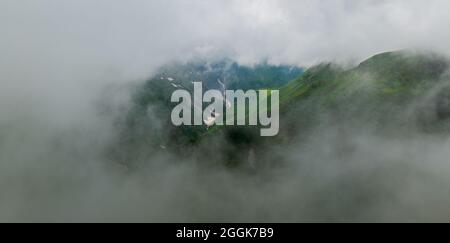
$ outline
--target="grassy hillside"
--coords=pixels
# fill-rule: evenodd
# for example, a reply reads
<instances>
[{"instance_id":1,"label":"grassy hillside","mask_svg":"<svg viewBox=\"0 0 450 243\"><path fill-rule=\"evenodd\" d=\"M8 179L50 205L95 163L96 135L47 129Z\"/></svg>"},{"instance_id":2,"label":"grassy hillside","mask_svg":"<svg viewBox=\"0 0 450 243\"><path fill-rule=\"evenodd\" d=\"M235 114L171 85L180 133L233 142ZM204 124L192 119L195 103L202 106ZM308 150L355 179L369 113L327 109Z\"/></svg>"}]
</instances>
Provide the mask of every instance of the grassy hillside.
<instances>
[{"instance_id":1,"label":"grassy hillside","mask_svg":"<svg viewBox=\"0 0 450 243\"><path fill-rule=\"evenodd\" d=\"M416 121L426 122L429 128L440 128L448 116L448 99L446 71L449 65L446 59L435 54L414 53L405 51L379 54L363 62L353 69L345 70L333 64L321 64L306 71L304 75L281 88L282 108L285 113L303 113L299 116L315 117L326 114L338 119L359 123L358 125L369 123L378 123L378 127L417 125Z\"/></svg>"},{"instance_id":2,"label":"grassy hillside","mask_svg":"<svg viewBox=\"0 0 450 243\"><path fill-rule=\"evenodd\" d=\"M125 152L119 155L115 155L121 161L128 161L138 157L144 158L155 151L167 151L179 153L184 153L187 147L198 146L205 136L212 134L215 129L204 126L186 126L176 127L171 124L170 117L172 109L176 104L170 102L172 93L178 89L185 89L193 93L193 82L202 82L204 91L211 89L223 90L228 89L239 89L246 90L281 86L300 75L304 71L300 68L292 66L276 66L265 63L258 64L252 67L240 65L228 59L219 61L209 62L200 60L184 63L176 63L164 66L150 79L141 85L137 86L133 94L130 108L123 118L117 122L117 127L120 131L120 140L118 144Z\"/></svg>"},{"instance_id":3,"label":"grassy hillside","mask_svg":"<svg viewBox=\"0 0 450 243\"><path fill-rule=\"evenodd\" d=\"M450 83L446 73L449 63L445 58L435 54L402 51L379 54L350 69L345 69L336 64L324 63L311 68L297 78L286 83L286 79L291 77L290 68L262 66L251 69L228 66L222 63L205 69L192 66L177 66L164 70L135 93L134 104L121 127L122 133L121 147L130 148L126 156L142 157L155 151L169 151L188 156L205 156L210 158L211 163L234 165L246 164L249 157L263 158L267 161L282 161L275 154L266 154L267 148L290 143L294 140L308 142L322 128L337 127L344 144L346 135L356 130L386 134L390 136L418 131L429 133L447 133L450 129ZM259 88L265 86L254 80L261 76L262 83L270 87L268 80L283 73L284 85L280 86L280 133L277 137L265 138L259 137L259 127L213 127L208 129L203 126L173 127L170 122L170 112L172 105L169 101L171 92L178 87L185 87L189 89L189 80L202 79L206 80L206 87L215 88L221 84L217 79L228 80L231 86L238 82L243 87ZM228 67L225 72L222 67Z\"/></svg>"}]
</instances>

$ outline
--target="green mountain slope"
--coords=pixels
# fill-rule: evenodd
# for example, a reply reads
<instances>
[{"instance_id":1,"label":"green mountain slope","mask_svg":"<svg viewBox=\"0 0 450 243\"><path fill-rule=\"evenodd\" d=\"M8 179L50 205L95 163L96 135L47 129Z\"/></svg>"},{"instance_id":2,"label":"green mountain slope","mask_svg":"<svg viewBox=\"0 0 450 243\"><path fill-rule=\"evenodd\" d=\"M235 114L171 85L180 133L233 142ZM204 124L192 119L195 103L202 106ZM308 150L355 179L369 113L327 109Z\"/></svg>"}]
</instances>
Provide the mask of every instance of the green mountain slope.
<instances>
[{"instance_id":1,"label":"green mountain slope","mask_svg":"<svg viewBox=\"0 0 450 243\"><path fill-rule=\"evenodd\" d=\"M144 157L156 150L182 152L187 148L198 144L204 136L210 134L213 129L206 126L186 126L176 127L172 125L170 118L172 109L176 104L170 101L172 93L179 89L185 89L193 93L193 82L202 82L204 91L211 89L223 90L228 89L240 89L244 90L274 87L278 87L301 75L303 70L297 67L284 65L278 66L262 63L256 65L252 67L240 65L228 59L223 60L211 62L199 60L185 63L173 63L160 68L154 76L141 85L137 86L133 94L130 108L122 119L117 122L117 127L120 131L120 139L118 145L124 153L116 156L122 161L128 161L136 157Z\"/></svg>"},{"instance_id":2,"label":"green mountain slope","mask_svg":"<svg viewBox=\"0 0 450 243\"><path fill-rule=\"evenodd\" d=\"M278 161L284 160L271 153L274 147L279 147L282 152L283 144L304 143L314 139L317 133L322 134L325 129L333 128L338 131L343 151L351 150L351 146L347 146L346 138L356 131L370 133L383 134L394 139L399 136L405 136L419 132L445 135L450 132L450 79L447 74L449 63L447 59L436 54L403 51L379 54L350 69L345 69L335 64L327 63L318 65L307 70L303 75L280 88L280 134L273 138L264 138L259 136L258 129L253 127L236 128L223 127L221 132L228 135L230 144L239 144L239 149L232 150L234 154L247 154L247 150L255 150L261 160Z\"/></svg>"},{"instance_id":3,"label":"green mountain slope","mask_svg":"<svg viewBox=\"0 0 450 243\"><path fill-rule=\"evenodd\" d=\"M438 82L448 67L448 63L445 59L434 54L425 54L402 52L390 52L377 55L360 64L358 67L348 70L344 70L332 64L322 64L307 70L303 76L282 88L283 98L283 102L289 102L301 95L306 95L307 91L311 93L318 92L330 99L334 98L339 99L358 92L363 92L366 94L377 95L389 97L399 96L417 96L424 92L431 86Z\"/></svg>"},{"instance_id":4,"label":"green mountain slope","mask_svg":"<svg viewBox=\"0 0 450 243\"><path fill-rule=\"evenodd\" d=\"M400 122L413 124L412 119L435 121L434 127L447 117L449 107L446 107L448 97L447 86L448 80L446 73L449 63L446 59L435 54L416 53L403 51L385 53L374 56L353 69L345 70L333 64L322 64L307 70L304 75L281 88L281 100L284 112L289 113L289 109L303 109L303 116L315 116L324 113L331 114L337 118L360 123L364 122L379 122L381 126L396 125Z\"/></svg>"},{"instance_id":5,"label":"green mountain slope","mask_svg":"<svg viewBox=\"0 0 450 243\"><path fill-rule=\"evenodd\" d=\"M210 163L232 165L248 164L249 156L252 160L271 161L283 161L282 154L270 154L275 150L267 148L280 147L294 141L307 142L315 136L316 132L329 127L336 127L342 138L343 150L347 150L345 140L346 134L356 130L386 134L393 137L397 134L407 134L415 131L447 134L450 130L450 80L447 74L449 63L447 59L435 54L403 51L379 54L350 69L346 69L331 63L321 64L311 68L297 78L287 83L287 78L292 78L291 68L261 67L252 69L235 67L223 64L206 68L202 66L172 66L156 76L137 91L134 97L133 105L120 127L122 134L120 145L125 153L120 160L126 161L133 157L145 158L149 153L162 152L176 153L188 157L207 157ZM205 126L173 127L170 122L170 94L176 87L184 87L189 90L190 81L197 79L206 80L205 85L210 88L220 88L221 84L218 79L229 80L228 86L237 83L246 88L276 87L267 80L281 74L284 78L284 85L280 86L280 132L278 136L266 138L259 137L259 127L215 127L207 129ZM262 82L254 81L261 77Z\"/></svg>"}]
</instances>

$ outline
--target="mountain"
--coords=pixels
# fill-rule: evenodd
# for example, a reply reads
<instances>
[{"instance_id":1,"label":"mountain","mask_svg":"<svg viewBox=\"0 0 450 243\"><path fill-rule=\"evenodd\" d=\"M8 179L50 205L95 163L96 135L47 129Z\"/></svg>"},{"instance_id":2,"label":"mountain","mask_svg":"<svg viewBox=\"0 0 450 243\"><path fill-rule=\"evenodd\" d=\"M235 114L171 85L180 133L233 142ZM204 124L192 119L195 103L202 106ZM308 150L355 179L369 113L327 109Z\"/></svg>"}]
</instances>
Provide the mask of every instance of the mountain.
<instances>
[{"instance_id":1,"label":"mountain","mask_svg":"<svg viewBox=\"0 0 450 243\"><path fill-rule=\"evenodd\" d=\"M339 119L349 123L352 122L356 125L364 125L371 124L384 130L388 127L393 127L397 130L401 128L407 130L414 126L421 126L425 129L437 129L447 125L447 120L450 116L449 97L449 79L447 73L449 62L446 58L433 53L427 53L407 51L381 53L348 70L333 64L322 64L309 69L300 77L281 88L281 101L284 111L292 114L296 111L309 119L326 114L333 117L331 121Z\"/></svg>"},{"instance_id":2,"label":"mountain","mask_svg":"<svg viewBox=\"0 0 450 243\"><path fill-rule=\"evenodd\" d=\"M443 57L434 54L414 53L403 51L401 52L390 52L377 55L363 62L358 66L349 70L345 70L334 64L323 64L313 67L306 71L304 75L282 88L283 97L283 101L288 102L299 96L311 93L319 92L328 97L328 101L346 97L357 92L363 92L366 94L390 97L409 95L416 96L426 91L428 87L432 86L442 78L448 67L448 61ZM325 91L328 95L324 94Z\"/></svg>"},{"instance_id":3,"label":"mountain","mask_svg":"<svg viewBox=\"0 0 450 243\"><path fill-rule=\"evenodd\" d=\"M319 131L334 126L339 133L343 151L347 151L352 146L347 146L346 137L354 131L361 131L381 133L393 136L415 132L444 134L450 132L450 79L447 73L449 62L445 57L432 53L408 51L381 53L352 68L344 68L334 63L324 63L310 68L303 73L300 68L263 64L252 67L244 67L227 60L211 64L205 62L170 65L163 68L158 74L136 90L132 106L125 119L119 123L122 133L120 146L125 153L120 155L120 161L129 161L136 157L145 158L146 154L158 152L169 154L175 153L182 156L208 158L207 163L222 164L234 167L249 164L249 160L262 162L283 161L283 154L273 154L273 147L280 147L280 152L284 144L308 142ZM280 134L276 137L264 138L259 136L259 128L246 126L240 127L215 127L208 129L203 126L173 127L170 122L170 111L173 106L170 102L170 93L180 87L192 90L191 81L202 81L207 89L239 89L280 88Z\"/></svg>"},{"instance_id":4,"label":"mountain","mask_svg":"<svg viewBox=\"0 0 450 243\"><path fill-rule=\"evenodd\" d=\"M131 107L122 119L116 123L120 133L120 140L118 144L125 155L117 155L121 161L133 160L128 157L144 157L153 150L160 150L183 151L183 149L199 142L202 137L210 133L207 126L188 126L174 127L170 121L171 111L176 104L170 101L172 93L176 90L183 89L193 92L193 82L202 82L204 92L211 89L215 89L223 91L227 89L240 89L244 90L264 88L274 88L284 85L302 74L303 70L299 67L283 65L271 65L265 62L251 66L240 65L229 59L225 59L218 61L211 61L197 60L185 63L173 63L161 67L154 76L135 89L132 98Z\"/></svg>"}]
</instances>

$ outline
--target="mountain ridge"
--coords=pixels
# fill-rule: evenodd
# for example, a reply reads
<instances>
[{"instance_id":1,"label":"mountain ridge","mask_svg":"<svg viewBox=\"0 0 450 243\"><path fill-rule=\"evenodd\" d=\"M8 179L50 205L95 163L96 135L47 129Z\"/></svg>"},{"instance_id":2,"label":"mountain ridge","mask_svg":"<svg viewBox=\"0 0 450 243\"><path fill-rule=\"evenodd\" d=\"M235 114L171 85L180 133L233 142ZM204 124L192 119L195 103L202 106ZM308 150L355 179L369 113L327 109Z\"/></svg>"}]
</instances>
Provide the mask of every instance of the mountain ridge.
<instances>
[{"instance_id":1,"label":"mountain ridge","mask_svg":"<svg viewBox=\"0 0 450 243\"><path fill-rule=\"evenodd\" d=\"M391 134L407 134L411 131L416 131L446 133L450 132L450 84L447 70L450 65L448 59L436 54L403 51L380 53L362 62L354 68L346 69L334 63L323 63L310 68L296 78L280 87L280 134L273 138L263 138L259 136L259 128L247 126L232 127L216 126L209 128L202 126L189 126L173 127L170 123L170 90L177 89L168 83L181 78L167 73L145 83L144 88L137 91L134 104L121 128L123 136L121 146L129 148L127 156L144 157L155 149L161 151L170 151L187 156L199 155L195 148L203 148L200 154L218 154L218 164L239 165L246 161L249 153L271 157L264 152L265 148L291 142L293 139L306 141L314 136L314 131L325 123L330 123L334 126L342 127L342 131L356 129ZM151 116L163 117L156 128L152 122ZM169 90L152 90L162 85ZM218 77L214 76L209 79L213 81ZM149 106L152 112L149 117Z\"/></svg>"}]
</instances>

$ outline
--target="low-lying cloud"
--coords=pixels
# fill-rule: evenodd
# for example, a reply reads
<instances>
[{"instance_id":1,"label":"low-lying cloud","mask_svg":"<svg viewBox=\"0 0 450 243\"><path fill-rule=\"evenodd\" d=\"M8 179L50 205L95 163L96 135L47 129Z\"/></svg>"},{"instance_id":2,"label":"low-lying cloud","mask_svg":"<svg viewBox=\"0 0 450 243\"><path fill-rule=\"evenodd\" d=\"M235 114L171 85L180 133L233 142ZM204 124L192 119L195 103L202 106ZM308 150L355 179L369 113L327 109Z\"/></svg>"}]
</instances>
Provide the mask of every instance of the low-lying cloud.
<instances>
[{"instance_id":1,"label":"low-lying cloud","mask_svg":"<svg viewBox=\"0 0 450 243\"><path fill-rule=\"evenodd\" d=\"M379 52L414 47L430 49L440 53L450 54L448 26L450 2L442 0L383 1L359 0L315 1L311 0L249 1L153 0L149 1L87 0L1 0L0 8L0 221L221 221L382 220L412 220L416 219L447 220L448 180L446 161L449 141L445 138L419 136L392 140L380 136L355 133L349 140L356 142L356 152L340 157L332 128L301 148L295 144L276 151L285 154L286 164L277 170L254 175L215 168L202 169L202 164L186 159L185 163L172 163L180 159L166 154L156 154L149 165L138 172L132 172L108 160L104 153L117 135L113 122L126 108L129 94L128 84L145 80L161 65L174 60L188 60L195 57L211 57L226 56L248 64L266 60L270 62L307 66L324 60L357 61Z\"/></svg>"}]
</instances>

